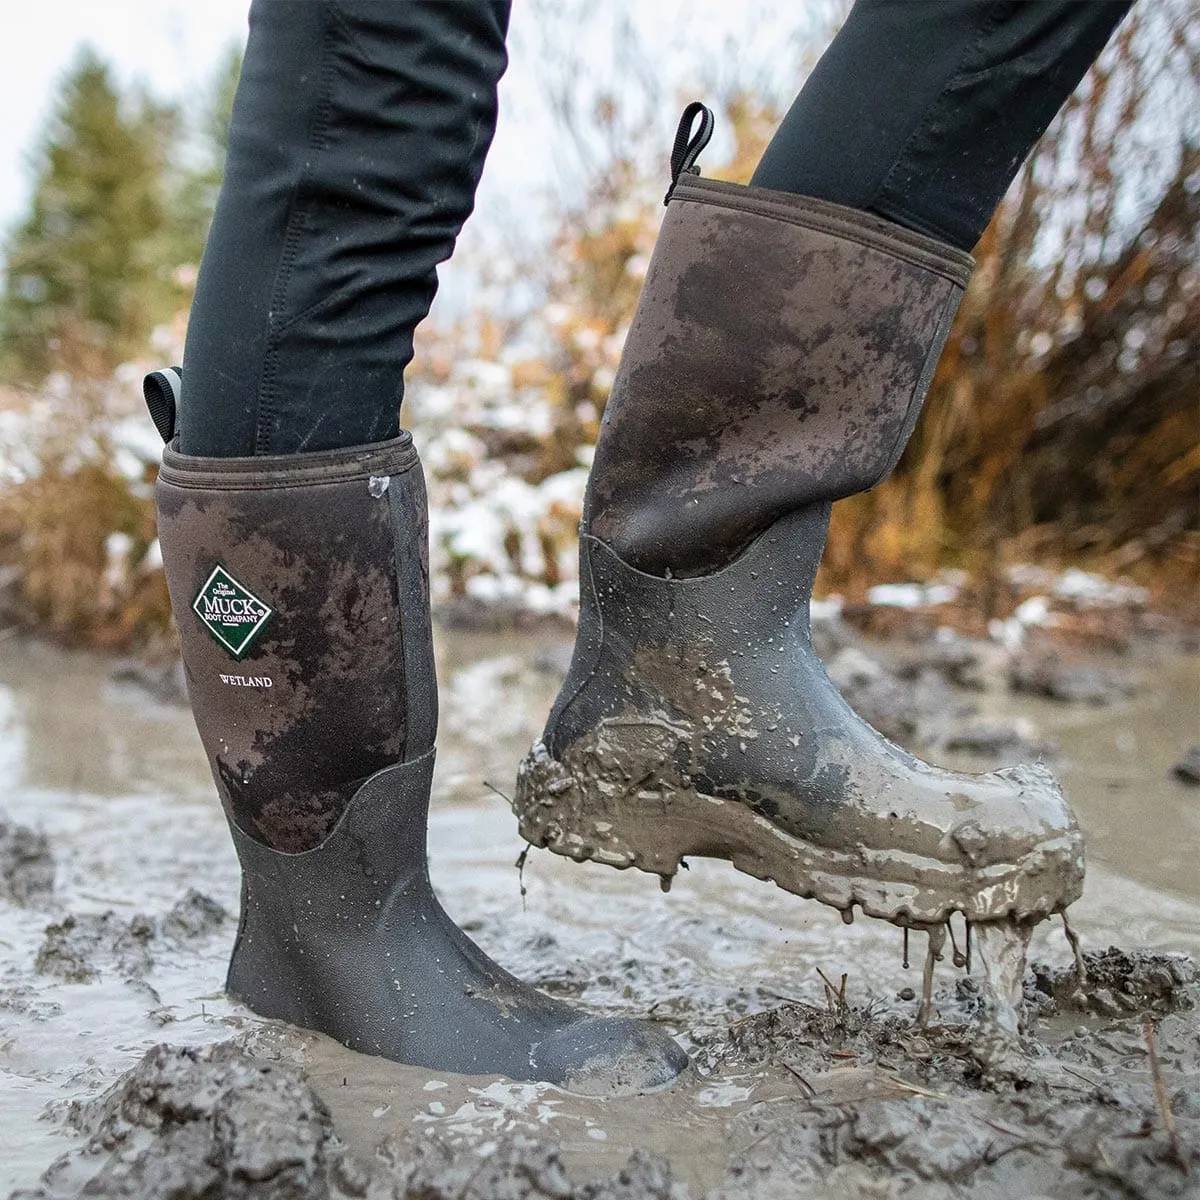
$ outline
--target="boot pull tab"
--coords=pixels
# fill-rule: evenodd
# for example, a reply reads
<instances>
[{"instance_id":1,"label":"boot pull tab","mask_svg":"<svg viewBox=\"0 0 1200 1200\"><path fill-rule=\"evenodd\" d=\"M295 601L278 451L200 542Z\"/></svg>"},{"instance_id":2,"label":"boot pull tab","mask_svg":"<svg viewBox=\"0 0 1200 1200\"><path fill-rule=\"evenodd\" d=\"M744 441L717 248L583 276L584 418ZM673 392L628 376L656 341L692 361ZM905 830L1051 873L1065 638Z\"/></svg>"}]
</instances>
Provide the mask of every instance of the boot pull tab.
<instances>
[{"instance_id":1,"label":"boot pull tab","mask_svg":"<svg viewBox=\"0 0 1200 1200\"><path fill-rule=\"evenodd\" d=\"M715 127L715 121L712 111L701 102L693 101L685 107L679 123L670 159L671 182L664 199L664 206L668 203L681 174L686 173L699 176L700 172L694 162L710 141ZM699 127L693 135L692 128L697 116L701 117Z\"/></svg>"},{"instance_id":2,"label":"boot pull tab","mask_svg":"<svg viewBox=\"0 0 1200 1200\"><path fill-rule=\"evenodd\" d=\"M180 367L171 367L149 373L143 379L143 395L152 420L165 444L169 444L177 432L177 414L181 387L182 373Z\"/></svg>"}]
</instances>

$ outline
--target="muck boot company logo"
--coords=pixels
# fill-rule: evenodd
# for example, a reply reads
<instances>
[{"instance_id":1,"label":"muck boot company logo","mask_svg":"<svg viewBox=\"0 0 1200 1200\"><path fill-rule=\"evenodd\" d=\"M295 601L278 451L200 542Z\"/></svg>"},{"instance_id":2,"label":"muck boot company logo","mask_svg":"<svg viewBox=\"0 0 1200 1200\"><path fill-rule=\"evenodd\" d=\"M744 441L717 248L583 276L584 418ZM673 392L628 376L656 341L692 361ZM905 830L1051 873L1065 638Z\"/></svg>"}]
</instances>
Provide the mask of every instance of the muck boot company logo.
<instances>
[{"instance_id":1,"label":"muck boot company logo","mask_svg":"<svg viewBox=\"0 0 1200 1200\"><path fill-rule=\"evenodd\" d=\"M193 603L193 610L215 639L236 659L241 659L248 651L275 611L234 579L222 566L217 565L199 591Z\"/></svg>"}]
</instances>

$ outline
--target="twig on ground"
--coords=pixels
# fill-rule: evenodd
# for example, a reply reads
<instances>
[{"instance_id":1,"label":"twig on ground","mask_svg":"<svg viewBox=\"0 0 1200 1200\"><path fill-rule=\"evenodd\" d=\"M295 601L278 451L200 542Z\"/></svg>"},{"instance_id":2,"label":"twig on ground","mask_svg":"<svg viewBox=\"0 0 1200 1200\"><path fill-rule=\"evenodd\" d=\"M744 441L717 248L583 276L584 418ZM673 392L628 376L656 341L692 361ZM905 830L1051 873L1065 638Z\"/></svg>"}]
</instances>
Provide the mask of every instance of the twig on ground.
<instances>
[{"instance_id":1,"label":"twig on ground","mask_svg":"<svg viewBox=\"0 0 1200 1200\"><path fill-rule=\"evenodd\" d=\"M840 987L835 988L821 968L817 966L816 970L824 985L827 1004L830 1014L844 1021L848 1008L846 993L848 977L844 972L840 978Z\"/></svg>"},{"instance_id":2,"label":"twig on ground","mask_svg":"<svg viewBox=\"0 0 1200 1200\"><path fill-rule=\"evenodd\" d=\"M1148 1054L1150 1069L1157 1103L1176 1163L1185 1175L1191 1174L1188 1159L1183 1151L1166 1090L1157 1053L1156 1038L1153 1021L1145 1020L1144 1031Z\"/></svg>"},{"instance_id":3,"label":"twig on ground","mask_svg":"<svg viewBox=\"0 0 1200 1200\"><path fill-rule=\"evenodd\" d=\"M816 1090L803 1074L793 1066L786 1062L781 1062L784 1067L807 1091L808 1098L815 1097Z\"/></svg>"}]
</instances>

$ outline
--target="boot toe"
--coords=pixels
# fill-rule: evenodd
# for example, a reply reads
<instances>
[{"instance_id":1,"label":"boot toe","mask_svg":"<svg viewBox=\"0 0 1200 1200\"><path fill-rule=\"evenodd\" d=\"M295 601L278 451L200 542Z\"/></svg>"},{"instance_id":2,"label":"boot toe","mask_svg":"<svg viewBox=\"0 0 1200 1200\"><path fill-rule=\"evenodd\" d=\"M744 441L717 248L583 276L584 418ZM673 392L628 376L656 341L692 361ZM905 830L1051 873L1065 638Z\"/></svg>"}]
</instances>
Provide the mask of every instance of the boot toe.
<instances>
[{"instance_id":1,"label":"boot toe","mask_svg":"<svg viewBox=\"0 0 1200 1200\"><path fill-rule=\"evenodd\" d=\"M978 809L961 815L950 831L950 838L968 866L985 867L1017 862L1040 851L1076 856L1081 839L1075 818L1054 774L1043 763L1028 763L1002 769L979 778L986 790Z\"/></svg>"},{"instance_id":2,"label":"boot toe","mask_svg":"<svg viewBox=\"0 0 1200 1200\"><path fill-rule=\"evenodd\" d=\"M566 1090L585 1095L602 1096L630 1095L658 1090L672 1083L688 1066L688 1056L678 1044L662 1030L648 1022L616 1018L588 1018L566 1025L534 1046L530 1060L537 1078L558 1084Z\"/></svg>"}]
</instances>

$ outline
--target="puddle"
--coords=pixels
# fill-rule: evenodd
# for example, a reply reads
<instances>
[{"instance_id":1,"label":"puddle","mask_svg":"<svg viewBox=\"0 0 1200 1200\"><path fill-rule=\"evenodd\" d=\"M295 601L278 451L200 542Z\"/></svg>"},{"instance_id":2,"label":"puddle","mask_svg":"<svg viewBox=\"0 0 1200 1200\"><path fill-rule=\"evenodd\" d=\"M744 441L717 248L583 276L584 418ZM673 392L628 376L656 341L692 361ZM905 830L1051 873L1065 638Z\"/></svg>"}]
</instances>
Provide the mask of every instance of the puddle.
<instances>
[{"instance_id":1,"label":"puddle","mask_svg":"<svg viewBox=\"0 0 1200 1200\"><path fill-rule=\"evenodd\" d=\"M901 1152L914 1137L939 1146L950 1111L984 1101L947 1098L922 1072L950 1050L905 1031L917 1005L902 989L920 989L920 946L904 971L900 930L864 919L847 928L836 913L740 875L723 863L694 861L664 897L654 877L531 853L521 880L514 866L522 847L504 792L557 691L558 677L533 667L546 644L533 634L454 634L441 638L442 728L430 834L430 873L445 907L491 955L520 977L607 1015L652 1015L692 1051L700 1070L668 1093L606 1101L573 1096L547 1086L440 1074L359 1056L321 1037L263 1022L219 992L236 922L237 864L187 711L158 706L134 685L111 682L109 661L11 641L0 646L0 808L8 820L46 833L56 865L52 897L0 904L0 1191L33 1186L52 1160L85 1140L64 1121L71 1102L94 1099L156 1044L203 1046L235 1039L261 1058L302 1068L349 1153L369 1161L381 1141L433 1135L448 1149L491 1147L515 1136L557 1140L563 1168L575 1183L620 1171L634 1147L664 1155L686 1196L794 1195L804 1178L797 1167L842 1113L846 1166L820 1178L853 1197L881 1172L962 1182L985 1170L990 1150L924 1176ZM1089 838L1089 880L1071 919L1091 951L1114 945L1200 955L1200 794L1168 779L1170 764L1199 736L1200 659L1156 659L1153 686L1115 708L1092 709L1012 696L987 696L980 706L1031 716L1060 749L1062 777ZM33 970L50 924L107 913L93 982L73 982L67 969ZM1104 1035L1103 1014L1046 1014L1038 1037L1074 1047L1079 1072L1108 1070L1119 1055L1095 1050L1095 1038L1111 1035L1128 1065L1140 1023ZM833 982L847 975L846 1002L898 1023L895 1044L836 1029L818 1055L806 1006L827 1010L819 969ZM1182 1070L1200 1054L1194 1018L1166 1016L1159 1034L1165 1071ZM726 1033L780 1007L805 1019L771 1026L762 1059L752 1061ZM1072 960L1060 927L1047 923L1035 932L1031 957L1061 968ZM937 968L939 999L948 1013L971 1003L948 960ZM178 906L193 887L230 915L193 920ZM1005 1149L1012 1188L1048 1180ZM1152 1186L1114 1160L1111 1188ZM1080 1162L1103 1161L1107 1143L1096 1133L1098 1151L1072 1150ZM1019 1119L987 1109L979 1137L996 1125ZM1065 1139L1091 1136L1083 1120Z\"/></svg>"}]
</instances>

